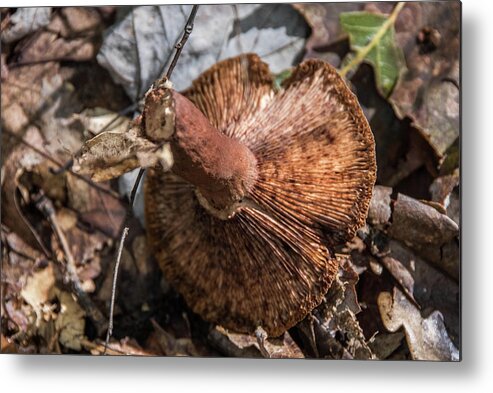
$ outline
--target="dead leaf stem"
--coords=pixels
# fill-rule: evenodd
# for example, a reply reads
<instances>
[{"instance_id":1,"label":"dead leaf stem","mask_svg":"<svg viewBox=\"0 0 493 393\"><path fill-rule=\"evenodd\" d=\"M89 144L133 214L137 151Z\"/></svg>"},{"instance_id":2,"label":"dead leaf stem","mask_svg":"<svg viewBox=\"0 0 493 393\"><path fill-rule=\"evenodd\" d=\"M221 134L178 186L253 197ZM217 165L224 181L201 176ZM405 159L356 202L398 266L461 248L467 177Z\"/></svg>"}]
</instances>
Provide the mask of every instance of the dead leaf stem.
<instances>
[{"instance_id":1,"label":"dead leaf stem","mask_svg":"<svg viewBox=\"0 0 493 393\"><path fill-rule=\"evenodd\" d=\"M112 335L113 325L114 306L115 302L114 300L116 296L116 288L118 276L118 273L122 255L124 243L129 231L129 227L125 226L119 246L117 256L113 277L112 286L111 298L110 309L110 317L107 332L104 348L103 355L105 355L111 335Z\"/></svg>"}]
</instances>

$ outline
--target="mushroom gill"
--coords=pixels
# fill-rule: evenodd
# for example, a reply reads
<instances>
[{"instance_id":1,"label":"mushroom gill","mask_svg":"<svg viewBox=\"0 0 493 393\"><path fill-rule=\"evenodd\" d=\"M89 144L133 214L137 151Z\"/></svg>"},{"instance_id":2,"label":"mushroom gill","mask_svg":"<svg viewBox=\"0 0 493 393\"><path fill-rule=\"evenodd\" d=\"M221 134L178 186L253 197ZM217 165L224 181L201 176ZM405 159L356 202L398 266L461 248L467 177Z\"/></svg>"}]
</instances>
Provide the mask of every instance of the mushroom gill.
<instances>
[{"instance_id":1,"label":"mushroom gill","mask_svg":"<svg viewBox=\"0 0 493 393\"><path fill-rule=\"evenodd\" d=\"M365 221L376 173L374 140L369 126L355 97L334 69L321 60L308 60L296 67L280 91L276 91L267 65L255 55L249 54L222 61L203 73L184 94L204 115L219 132L247 147L256 159L255 180L228 217L220 217L206 208L196 187L176 174L153 168L149 169L145 185L146 222L150 244L166 278L185 299L188 305L205 319L239 332L252 333L259 325L271 336L278 336L301 320L321 302L338 270L338 265L331 248L349 239ZM235 151L226 149L220 153L235 156Z\"/></svg>"}]
</instances>

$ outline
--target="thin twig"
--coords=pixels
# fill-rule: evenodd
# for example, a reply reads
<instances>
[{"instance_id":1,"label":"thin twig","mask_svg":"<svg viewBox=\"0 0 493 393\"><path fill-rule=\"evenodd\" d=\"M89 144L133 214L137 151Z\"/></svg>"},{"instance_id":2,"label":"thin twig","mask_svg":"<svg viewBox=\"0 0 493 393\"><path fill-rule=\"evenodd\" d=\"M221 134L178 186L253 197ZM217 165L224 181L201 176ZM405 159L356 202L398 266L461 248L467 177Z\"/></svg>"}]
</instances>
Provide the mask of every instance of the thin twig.
<instances>
[{"instance_id":1,"label":"thin twig","mask_svg":"<svg viewBox=\"0 0 493 393\"><path fill-rule=\"evenodd\" d=\"M73 158L71 158L58 168L54 168L50 167L49 169L52 174L55 175L60 175L68 171L72 168L74 162ZM80 150L76 153L74 154L78 154L80 151Z\"/></svg>"},{"instance_id":2,"label":"thin twig","mask_svg":"<svg viewBox=\"0 0 493 393\"><path fill-rule=\"evenodd\" d=\"M354 58L339 71L339 74L344 77L349 71L358 66L378 43L382 38L389 28L394 24L397 17L399 13L405 5L405 2L399 2L395 7L392 12L388 18L383 24L368 44L357 52Z\"/></svg>"},{"instance_id":3,"label":"thin twig","mask_svg":"<svg viewBox=\"0 0 493 393\"><path fill-rule=\"evenodd\" d=\"M138 175L134 183L130 196L130 201L120 238L119 245L113 276L113 281L110 305L109 322L104 348L103 355L107 354L106 353L112 333L114 316L114 307L116 295L116 290L118 271L120 264L124 245L130 229L129 225L129 221L132 215L132 211L138 188L145 172L145 168L140 168ZM169 80L180 56L184 46L193 29L193 24L199 5L194 5L184 28L184 31L181 39L175 46L175 53L171 63L166 73L165 78Z\"/></svg>"},{"instance_id":4,"label":"thin twig","mask_svg":"<svg viewBox=\"0 0 493 393\"><path fill-rule=\"evenodd\" d=\"M123 231L118 250L116 262L114 269L112 287L112 293L110 307L110 316L104 348L103 355L105 355L107 350L110 338L112 334L113 326L114 304L115 304L114 299L115 298L117 281L119 268L125 240L127 236L130 228L126 226Z\"/></svg>"},{"instance_id":5,"label":"thin twig","mask_svg":"<svg viewBox=\"0 0 493 393\"><path fill-rule=\"evenodd\" d=\"M193 29L194 24L193 23L199 6L195 4L192 8L191 12L185 26L183 34L179 42L175 46L175 54L169 67L166 74L166 79L170 79L172 73L175 67L183 49L185 44L187 41Z\"/></svg>"},{"instance_id":6,"label":"thin twig","mask_svg":"<svg viewBox=\"0 0 493 393\"><path fill-rule=\"evenodd\" d=\"M139 172L133 186L130 196L130 205L132 208L136 197L137 190L141 180L144 174L145 170L144 168L140 168Z\"/></svg>"},{"instance_id":7,"label":"thin twig","mask_svg":"<svg viewBox=\"0 0 493 393\"><path fill-rule=\"evenodd\" d=\"M140 169L131 191L129 205L123 225L123 230L122 230L114 269L110 302L109 321L107 333L104 348L103 355L105 355L112 333L114 320L114 307L116 296L116 290L118 274L120 264L124 245L130 229L129 222L132 216L132 210L140 183L146 169L140 168Z\"/></svg>"},{"instance_id":8,"label":"thin twig","mask_svg":"<svg viewBox=\"0 0 493 393\"><path fill-rule=\"evenodd\" d=\"M62 229L60 228L52 201L42 194L37 198L36 205L38 208L47 218L53 228L65 254L67 275L72 287L73 291L82 307L93 322L97 329L98 333L102 333L107 325L104 317L100 310L96 307L88 295L83 289L77 273L76 263L70 250L69 244Z\"/></svg>"}]
</instances>

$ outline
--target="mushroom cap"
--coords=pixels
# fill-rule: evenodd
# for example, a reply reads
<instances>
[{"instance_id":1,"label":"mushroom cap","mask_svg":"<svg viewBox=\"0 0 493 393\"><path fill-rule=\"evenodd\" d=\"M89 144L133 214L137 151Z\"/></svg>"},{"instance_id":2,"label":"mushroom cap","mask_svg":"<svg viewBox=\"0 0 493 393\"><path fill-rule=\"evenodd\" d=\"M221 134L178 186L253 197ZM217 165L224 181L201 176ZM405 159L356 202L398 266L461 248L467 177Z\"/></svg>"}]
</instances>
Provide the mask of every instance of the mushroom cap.
<instances>
[{"instance_id":1,"label":"mushroom cap","mask_svg":"<svg viewBox=\"0 0 493 393\"><path fill-rule=\"evenodd\" d=\"M375 150L373 136L356 98L333 67L321 60L308 60L297 66L278 92L275 88L268 66L252 53L220 62L202 74L184 94L193 102L219 131L244 143L256 156L258 168L258 178L247 200L234 216L224 221L208 213L199 202L193 186L175 175L154 169L149 170L145 186L146 220L150 244L166 277L193 310L205 319L239 332L252 333L259 325L271 336L278 336L301 320L321 302L338 270L338 264L331 248L353 237L356 230L364 224L376 175Z\"/></svg>"}]
</instances>

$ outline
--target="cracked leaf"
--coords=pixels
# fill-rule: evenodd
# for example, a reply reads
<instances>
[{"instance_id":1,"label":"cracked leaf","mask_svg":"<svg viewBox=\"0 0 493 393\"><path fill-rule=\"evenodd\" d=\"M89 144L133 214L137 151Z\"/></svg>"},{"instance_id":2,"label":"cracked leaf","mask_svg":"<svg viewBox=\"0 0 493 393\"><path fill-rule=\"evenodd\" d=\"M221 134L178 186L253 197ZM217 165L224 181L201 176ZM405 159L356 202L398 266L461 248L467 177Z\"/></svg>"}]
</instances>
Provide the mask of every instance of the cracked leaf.
<instances>
[{"instance_id":1,"label":"cracked leaf","mask_svg":"<svg viewBox=\"0 0 493 393\"><path fill-rule=\"evenodd\" d=\"M455 361L459 361L459 352L450 339L445 327L442 314L438 311L435 311L426 318L422 317L418 309L408 301L404 294L395 287L393 295L388 292L382 292L378 297L378 304L381 317L386 329L393 333L397 332L403 326L412 358L416 360Z\"/></svg>"}]
</instances>

